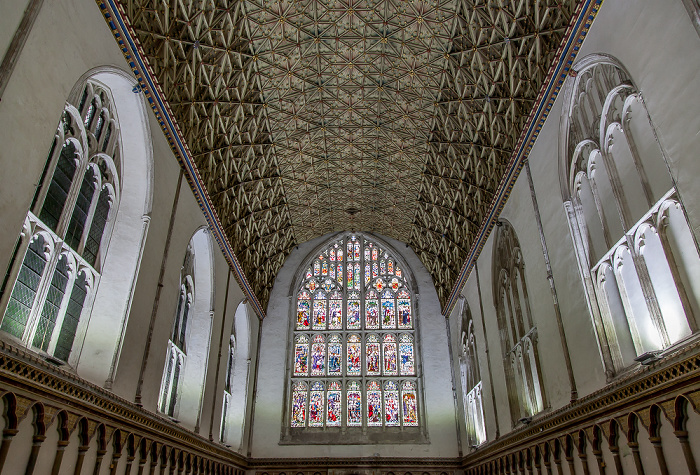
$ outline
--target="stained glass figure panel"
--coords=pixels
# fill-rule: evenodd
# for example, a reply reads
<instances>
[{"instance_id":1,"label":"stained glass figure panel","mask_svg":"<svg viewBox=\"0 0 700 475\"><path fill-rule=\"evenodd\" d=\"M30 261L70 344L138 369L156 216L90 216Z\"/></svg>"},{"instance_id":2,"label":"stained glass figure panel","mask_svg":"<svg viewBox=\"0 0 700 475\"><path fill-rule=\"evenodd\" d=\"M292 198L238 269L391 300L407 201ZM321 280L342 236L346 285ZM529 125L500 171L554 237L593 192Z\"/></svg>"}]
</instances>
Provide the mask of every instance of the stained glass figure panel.
<instances>
[{"instance_id":1,"label":"stained glass figure panel","mask_svg":"<svg viewBox=\"0 0 700 475\"><path fill-rule=\"evenodd\" d=\"M399 328L404 329L408 329L412 328L411 307L410 295L407 291L403 290L398 293L398 324Z\"/></svg>"},{"instance_id":2,"label":"stained glass figure panel","mask_svg":"<svg viewBox=\"0 0 700 475\"><path fill-rule=\"evenodd\" d=\"M360 329L361 320L360 317L360 301L356 298L360 298L358 294L354 294L355 299L348 300L347 307L347 329L351 330L355 330Z\"/></svg>"},{"instance_id":3,"label":"stained glass figure panel","mask_svg":"<svg viewBox=\"0 0 700 475\"><path fill-rule=\"evenodd\" d=\"M414 351L413 340L411 336L403 333L400 338L399 348L400 352L400 371L401 375L415 375L415 368Z\"/></svg>"},{"instance_id":4,"label":"stained glass figure panel","mask_svg":"<svg viewBox=\"0 0 700 475\"><path fill-rule=\"evenodd\" d=\"M348 384L347 396L348 426L362 426L362 395L358 381L353 381Z\"/></svg>"},{"instance_id":5,"label":"stained glass figure panel","mask_svg":"<svg viewBox=\"0 0 700 475\"><path fill-rule=\"evenodd\" d=\"M311 352L311 376L320 376L325 375L325 341L322 335L318 335L314 337Z\"/></svg>"},{"instance_id":6,"label":"stained glass figure panel","mask_svg":"<svg viewBox=\"0 0 700 475\"><path fill-rule=\"evenodd\" d=\"M380 375L380 345L376 334L371 334L367 336L366 349L366 375Z\"/></svg>"},{"instance_id":7,"label":"stained glass figure panel","mask_svg":"<svg viewBox=\"0 0 700 475\"><path fill-rule=\"evenodd\" d=\"M385 383L384 391L385 425L388 426L397 426L400 424L399 415L399 397L398 388L395 382L389 381Z\"/></svg>"},{"instance_id":8,"label":"stained glass figure panel","mask_svg":"<svg viewBox=\"0 0 700 475\"><path fill-rule=\"evenodd\" d=\"M328 375L342 375L342 343L340 338L337 334L330 337L328 347Z\"/></svg>"},{"instance_id":9,"label":"stained glass figure panel","mask_svg":"<svg viewBox=\"0 0 700 475\"><path fill-rule=\"evenodd\" d=\"M327 407L326 426L333 427L337 427L341 426L342 420L342 393L340 383L336 382L333 382L329 384L327 396Z\"/></svg>"},{"instance_id":10,"label":"stained glass figure panel","mask_svg":"<svg viewBox=\"0 0 700 475\"><path fill-rule=\"evenodd\" d=\"M396 328L396 321L395 302L392 294L387 289L382 295L382 329L391 329Z\"/></svg>"},{"instance_id":11,"label":"stained glass figure panel","mask_svg":"<svg viewBox=\"0 0 700 475\"><path fill-rule=\"evenodd\" d=\"M392 335L385 335L383 342L383 374L386 375L392 376L397 374L397 365L396 342L396 338Z\"/></svg>"},{"instance_id":12,"label":"stained glass figure panel","mask_svg":"<svg viewBox=\"0 0 700 475\"><path fill-rule=\"evenodd\" d=\"M309 401L309 427L322 427L324 422L324 385L320 381L312 384Z\"/></svg>"},{"instance_id":13,"label":"stained glass figure panel","mask_svg":"<svg viewBox=\"0 0 700 475\"><path fill-rule=\"evenodd\" d=\"M402 388L402 402L403 424L405 426L418 426L418 411L415 384L411 382L404 382Z\"/></svg>"},{"instance_id":14,"label":"stained glass figure panel","mask_svg":"<svg viewBox=\"0 0 700 475\"><path fill-rule=\"evenodd\" d=\"M337 330L342 329L342 300L339 299L329 300L329 317L328 328L332 330L337 329ZM337 296L340 297L340 295Z\"/></svg>"},{"instance_id":15,"label":"stained glass figure panel","mask_svg":"<svg viewBox=\"0 0 700 475\"><path fill-rule=\"evenodd\" d=\"M375 381L370 381L367 385L367 426L382 426L382 409L381 392L379 384Z\"/></svg>"},{"instance_id":16,"label":"stained glass figure panel","mask_svg":"<svg viewBox=\"0 0 700 475\"><path fill-rule=\"evenodd\" d=\"M356 335L352 335L348 338L347 349L347 375L361 375L361 345L360 338Z\"/></svg>"},{"instance_id":17,"label":"stained glass figure panel","mask_svg":"<svg viewBox=\"0 0 700 475\"><path fill-rule=\"evenodd\" d=\"M302 335L297 338L295 345L295 349L294 372L295 376L304 376L308 374L308 337Z\"/></svg>"},{"instance_id":18,"label":"stained glass figure panel","mask_svg":"<svg viewBox=\"0 0 700 475\"><path fill-rule=\"evenodd\" d=\"M321 300L318 295L317 296L314 300L313 328L315 330L321 330L325 329L326 325L326 305L327 303L325 299ZM321 296L324 294L318 294Z\"/></svg>"},{"instance_id":19,"label":"stained glass figure panel","mask_svg":"<svg viewBox=\"0 0 700 475\"><path fill-rule=\"evenodd\" d=\"M379 305L376 293L374 291L370 291L367 295L365 302L366 314L366 318L365 329L370 330L379 328Z\"/></svg>"},{"instance_id":20,"label":"stained glass figure panel","mask_svg":"<svg viewBox=\"0 0 700 475\"><path fill-rule=\"evenodd\" d=\"M306 422L307 385L302 382L297 382L294 385L292 396L291 427L304 427Z\"/></svg>"},{"instance_id":21,"label":"stained glass figure panel","mask_svg":"<svg viewBox=\"0 0 700 475\"><path fill-rule=\"evenodd\" d=\"M296 326L297 330L304 330L309 328L310 304L310 300L308 292L300 292L298 297L297 314L297 322Z\"/></svg>"},{"instance_id":22,"label":"stained glass figure panel","mask_svg":"<svg viewBox=\"0 0 700 475\"><path fill-rule=\"evenodd\" d=\"M305 279L298 288L294 332L290 426L313 428L418 426L416 354L411 290L394 256L372 242L349 234L328 246L303 267ZM344 383L325 378L345 378ZM402 381L394 380L400 376Z\"/></svg>"}]
</instances>

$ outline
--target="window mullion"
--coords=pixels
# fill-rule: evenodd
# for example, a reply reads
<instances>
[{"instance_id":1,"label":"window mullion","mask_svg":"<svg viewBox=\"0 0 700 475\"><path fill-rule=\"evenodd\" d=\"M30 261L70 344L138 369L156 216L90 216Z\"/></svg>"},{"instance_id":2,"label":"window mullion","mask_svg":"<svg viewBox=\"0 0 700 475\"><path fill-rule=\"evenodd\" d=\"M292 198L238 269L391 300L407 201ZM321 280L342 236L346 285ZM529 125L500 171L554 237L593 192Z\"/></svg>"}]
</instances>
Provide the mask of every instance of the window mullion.
<instances>
[{"instance_id":1,"label":"window mullion","mask_svg":"<svg viewBox=\"0 0 700 475\"><path fill-rule=\"evenodd\" d=\"M84 228L79 242L78 249L75 250L81 257L83 254L87 239L93 226L93 221L97 205L100 198L102 187L102 182L99 170L96 176L95 192L93 194L86 218ZM99 255L99 248L98 253Z\"/></svg>"},{"instance_id":2,"label":"window mullion","mask_svg":"<svg viewBox=\"0 0 700 475\"><path fill-rule=\"evenodd\" d=\"M31 346L33 338L39 322L46 298L48 294L53 276L62 253L62 244L59 240L54 246L51 256L47 259L47 263L40 281L32 307L22 339L27 347Z\"/></svg>"},{"instance_id":3,"label":"window mullion","mask_svg":"<svg viewBox=\"0 0 700 475\"><path fill-rule=\"evenodd\" d=\"M59 338L65 317L65 315L70 297L73 291L73 287L78 274L78 266L75 262L75 269L71 270L69 269L69 279L68 279L56 319L47 350L46 350L48 354L53 355L55 351L56 345Z\"/></svg>"}]
</instances>

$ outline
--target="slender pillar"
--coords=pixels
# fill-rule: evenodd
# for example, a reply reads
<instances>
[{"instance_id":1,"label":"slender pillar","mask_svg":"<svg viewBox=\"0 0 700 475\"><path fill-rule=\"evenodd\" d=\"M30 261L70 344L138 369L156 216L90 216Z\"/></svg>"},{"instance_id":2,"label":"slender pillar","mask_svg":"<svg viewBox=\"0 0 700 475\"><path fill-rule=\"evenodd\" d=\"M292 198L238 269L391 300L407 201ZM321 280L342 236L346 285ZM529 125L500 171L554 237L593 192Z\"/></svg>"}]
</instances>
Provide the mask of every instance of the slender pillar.
<instances>
[{"instance_id":1,"label":"slender pillar","mask_svg":"<svg viewBox=\"0 0 700 475\"><path fill-rule=\"evenodd\" d=\"M619 451L619 446L615 445L609 447L613 457L614 467L615 465L615 471L616 475L623 475L623 473L620 456Z\"/></svg>"},{"instance_id":2,"label":"slender pillar","mask_svg":"<svg viewBox=\"0 0 700 475\"><path fill-rule=\"evenodd\" d=\"M645 474L643 466L641 460L639 449L639 444L636 442L628 442L628 446L629 446L632 452L635 468L638 475L643 475Z\"/></svg>"},{"instance_id":3,"label":"slender pillar","mask_svg":"<svg viewBox=\"0 0 700 475\"><path fill-rule=\"evenodd\" d=\"M54 461L52 466L51 475L57 475L59 474L63 456L66 448L69 442L68 440L59 440L57 444L56 453L54 459Z\"/></svg>"},{"instance_id":4,"label":"slender pillar","mask_svg":"<svg viewBox=\"0 0 700 475\"><path fill-rule=\"evenodd\" d=\"M134 401L137 405L142 406L141 397L142 388L144 380L145 369L150 355L150 348L162 289L167 258L173 231L174 224L177 207L182 186L183 170L181 169L179 175L175 194L173 201L168 229L161 265L157 287L150 319L149 327L144 350Z\"/></svg>"},{"instance_id":5,"label":"slender pillar","mask_svg":"<svg viewBox=\"0 0 700 475\"><path fill-rule=\"evenodd\" d=\"M0 446L0 473L1 473L8 454L13 437L18 433L18 429L4 429L2 433L2 442Z\"/></svg>"},{"instance_id":6,"label":"slender pillar","mask_svg":"<svg viewBox=\"0 0 700 475\"><path fill-rule=\"evenodd\" d=\"M126 463L125 474L129 475L131 472L132 466L135 459L135 455L129 455L128 454ZM116 468L116 464L115 462L115 466Z\"/></svg>"},{"instance_id":7,"label":"slender pillar","mask_svg":"<svg viewBox=\"0 0 700 475\"><path fill-rule=\"evenodd\" d=\"M663 453L661 437L657 436L652 437L648 437L653 447L659 464L659 468L661 475L669 475L669 473L664 453Z\"/></svg>"},{"instance_id":8,"label":"slender pillar","mask_svg":"<svg viewBox=\"0 0 700 475\"><path fill-rule=\"evenodd\" d=\"M572 366L569 349L564 327L552 270L545 237L539 208L531 172L529 164L529 160L525 160L524 166L531 194L535 218L539 233L544 260L555 314L561 344L563 351L565 364L569 381L570 389L570 401L573 402L578 399L578 393Z\"/></svg>"},{"instance_id":9,"label":"slender pillar","mask_svg":"<svg viewBox=\"0 0 700 475\"><path fill-rule=\"evenodd\" d=\"M214 382L213 393L217 398L218 392L219 378L222 355L224 333L225 333L228 298L229 295L230 279L232 271L228 269L227 276L224 300L224 307L222 317L222 322L219 341ZM213 432L214 428L214 411L212 407L209 428L209 440L212 441L214 440Z\"/></svg>"},{"instance_id":10,"label":"slender pillar","mask_svg":"<svg viewBox=\"0 0 700 475\"><path fill-rule=\"evenodd\" d=\"M490 383L489 391L491 395L491 401L495 422L495 431L494 438L497 439L500 437L500 432L498 414L498 407L495 398L495 392L493 388L493 380L491 364L491 358L489 351L487 332L485 321L483 301L482 297L478 264L478 258L474 265L475 277L476 277L480 311L481 322L484 335L484 350L486 354L487 370L489 378L489 385Z\"/></svg>"},{"instance_id":11,"label":"slender pillar","mask_svg":"<svg viewBox=\"0 0 700 475\"><path fill-rule=\"evenodd\" d=\"M681 445L686 463L688 470L689 475L698 475L697 469L693 454L689 444L688 437L688 432L684 430L674 431L674 435L677 437Z\"/></svg>"},{"instance_id":12,"label":"slender pillar","mask_svg":"<svg viewBox=\"0 0 700 475\"><path fill-rule=\"evenodd\" d=\"M47 437L43 435L34 435L32 441L32 446L29 459L27 465L25 472L26 475L31 475L33 474L40 449L43 442Z\"/></svg>"},{"instance_id":13,"label":"slender pillar","mask_svg":"<svg viewBox=\"0 0 700 475\"><path fill-rule=\"evenodd\" d=\"M106 449L98 449L96 454L96 458L94 467L93 471L93 475L99 475L103 459L106 453Z\"/></svg>"},{"instance_id":14,"label":"slender pillar","mask_svg":"<svg viewBox=\"0 0 700 475\"><path fill-rule=\"evenodd\" d=\"M84 446L80 446L78 449L78 456L75 467L74 471L74 475L81 475L83 465L85 457L86 454L89 448L89 446L85 445Z\"/></svg>"}]
</instances>

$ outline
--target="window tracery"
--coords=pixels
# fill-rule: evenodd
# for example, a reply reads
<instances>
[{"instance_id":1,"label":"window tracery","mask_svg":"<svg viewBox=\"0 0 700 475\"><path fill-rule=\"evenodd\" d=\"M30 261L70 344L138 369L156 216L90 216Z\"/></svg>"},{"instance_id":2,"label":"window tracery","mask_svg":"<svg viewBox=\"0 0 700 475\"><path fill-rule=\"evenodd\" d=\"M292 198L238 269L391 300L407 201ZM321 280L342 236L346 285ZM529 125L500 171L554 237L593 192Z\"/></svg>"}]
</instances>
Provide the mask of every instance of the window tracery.
<instances>
[{"instance_id":1,"label":"window tracery","mask_svg":"<svg viewBox=\"0 0 700 475\"><path fill-rule=\"evenodd\" d=\"M474 333L474 326L469 306L465 302L463 310L461 338L461 350L459 358L459 362L462 390L463 404L466 421L466 430L469 447L477 447L486 441L486 435L482 394L482 382L476 349L476 339Z\"/></svg>"},{"instance_id":2,"label":"window tracery","mask_svg":"<svg viewBox=\"0 0 700 475\"><path fill-rule=\"evenodd\" d=\"M697 330L696 320L700 291L694 283L700 278L700 258L674 185L669 174L642 96L626 72L609 58L593 57L582 60L572 87L563 136L565 143L567 187L564 191L572 235L577 252L582 279L586 288L606 370L612 374L630 365L640 355L666 348Z\"/></svg>"},{"instance_id":3,"label":"window tracery","mask_svg":"<svg viewBox=\"0 0 700 475\"><path fill-rule=\"evenodd\" d=\"M317 254L304 270L295 295L296 304L291 361L288 424L292 428L371 427L414 427L420 424L417 384L418 374L416 362L414 298L404 272L393 255L373 240L360 234L348 234L334 240Z\"/></svg>"},{"instance_id":4,"label":"window tracery","mask_svg":"<svg viewBox=\"0 0 700 475\"><path fill-rule=\"evenodd\" d=\"M64 108L40 183L25 221L24 227L4 287L12 290L2 298L3 317L0 330L56 360L74 365L78 358L72 351L85 320L80 318L92 304L119 201L119 175L117 169L120 151L115 109L109 91L99 83L89 80L84 86L78 107L68 102ZM100 121L92 120L98 110Z\"/></svg>"},{"instance_id":5,"label":"window tracery","mask_svg":"<svg viewBox=\"0 0 700 475\"><path fill-rule=\"evenodd\" d=\"M544 389L541 380L541 373L537 346L538 334L531 315L526 283L524 277L524 264L518 239L512 226L507 221L501 220L497 228L494 249L494 266L493 270L494 282L493 294L501 340L512 424L516 424L521 418L529 417L543 410L545 406Z\"/></svg>"},{"instance_id":6,"label":"window tracery","mask_svg":"<svg viewBox=\"0 0 700 475\"><path fill-rule=\"evenodd\" d=\"M192 243L187 248L180 278L181 282L177 308L172 332L168 344L166 366L161 385L159 411L171 417L175 417L181 387L181 374L187 358L187 349L188 323L195 296L194 279L194 259Z\"/></svg>"}]
</instances>

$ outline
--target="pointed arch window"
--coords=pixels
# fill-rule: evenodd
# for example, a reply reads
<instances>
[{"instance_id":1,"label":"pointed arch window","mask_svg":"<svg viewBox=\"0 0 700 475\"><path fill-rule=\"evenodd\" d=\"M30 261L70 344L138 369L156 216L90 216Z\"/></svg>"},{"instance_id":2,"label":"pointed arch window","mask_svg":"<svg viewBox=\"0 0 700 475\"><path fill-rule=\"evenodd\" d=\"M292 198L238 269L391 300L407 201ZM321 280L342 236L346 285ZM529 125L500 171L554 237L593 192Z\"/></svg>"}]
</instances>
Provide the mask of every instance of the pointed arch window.
<instances>
[{"instance_id":1,"label":"pointed arch window","mask_svg":"<svg viewBox=\"0 0 700 475\"><path fill-rule=\"evenodd\" d=\"M235 341L235 336L232 334L229 341L229 345L227 357L227 362L224 385L224 392L222 410L222 419L220 433L220 440L223 444L227 439L227 433L230 429L229 418L229 414L232 401L232 385L234 365L234 360L236 348Z\"/></svg>"},{"instance_id":2,"label":"pointed arch window","mask_svg":"<svg viewBox=\"0 0 700 475\"><path fill-rule=\"evenodd\" d=\"M464 304L462 319L461 344L459 359L460 375L464 410L466 422L466 431L469 447L477 447L486 441L486 435L482 395L482 383L476 348L476 342L472 317L468 304Z\"/></svg>"},{"instance_id":3,"label":"pointed arch window","mask_svg":"<svg viewBox=\"0 0 700 475\"><path fill-rule=\"evenodd\" d=\"M181 374L187 358L187 349L186 345L188 333L188 324L191 310L194 300L194 258L192 244L190 243L187 248L180 278L181 282L176 313L172 331L168 344L167 357L164 373L162 379L159 401L159 411L171 417L175 417L181 386Z\"/></svg>"},{"instance_id":4,"label":"pointed arch window","mask_svg":"<svg viewBox=\"0 0 700 475\"><path fill-rule=\"evenodd\" d=\"M394 253L373 239L361 234L346 234L334 240L318 251L302 269L294 298L295 304L290 361L290 373L285 429L328 431L337 428L394 428L398 431L420 426L422 419L419 396L420 377L415 334L415 297L406 277L404 266Z\"/></svg>"},{"instance_id":5,"label":"pointed arch window","mask_svg":"<svg viewBox=\"0 0 700 475\"><path fill-rule=\"evenodd\" d=\"M579 61L577 77L569 84L562 133L562 191L578 260L606 371L612 375L627 367L645 353L661 351L697 331L697 316L700 309L700 258L685 213L666 165L642 96L625 70L609 57L591 56Z\"/></svg>"},{"instance_id":6,"label":"pointed arch window","mask_svg":"<svg viewBox=\"0 0 700 475\"><path fill-rule=\"evenodd\" d=\"M81 317L92 304L118 206L120 185L117 165L121 159L115 110L110 92L99 83L89 80L83 87L79 104L66 103L54 137L45 168L35 195L3 286L4 294L0 302L0 309L3 315L0 330L56 361L75 364L78 358L73 349L79 336L84 334L86 319ZM92 120L97 111L101 120ZM105 137L105 126L111 133Z\"/></svg>"}]
</instances>

